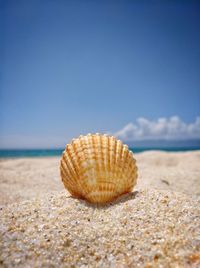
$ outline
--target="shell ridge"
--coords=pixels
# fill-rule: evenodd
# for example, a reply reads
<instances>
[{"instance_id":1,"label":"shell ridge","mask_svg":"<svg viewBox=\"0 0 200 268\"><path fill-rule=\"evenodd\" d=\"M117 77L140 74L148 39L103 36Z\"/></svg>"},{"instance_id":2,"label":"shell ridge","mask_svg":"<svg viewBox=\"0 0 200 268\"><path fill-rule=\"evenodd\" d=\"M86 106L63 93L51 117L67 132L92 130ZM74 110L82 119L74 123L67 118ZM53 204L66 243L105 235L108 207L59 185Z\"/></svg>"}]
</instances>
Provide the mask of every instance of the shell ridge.
<instances>
[{"instance_id":1,"label":"shell ridge","mask_svg":"<svg viewBox=\"0 0 200 268\"><path fill-rule=\"evenodd\" d=\"M87 178L88 180L87 167L85 169L84 165L84 161L85 162L86 162L87 165L88 163L88 161L86 159L87 159L87 144L85 143L86 137L81 136L80 141L80 147L82 148L82 152L83 162L82 160L81 163L82 168L81 177L83 182L82 184L82 188L86 188L85 186L86 184ZM88 190L83 191L85 192L85 196L87 194ZM85 161L84 160L86 160L87 161Z\"/></svg>"},{"instance_id":2,"label":"shell ridge","mask_svg":"<svg viewBox=\"0 0 200 268\"><path fill-rule=\"evenodd\" d=\"M130 157L129 165L130 169L129 167L129 173L128 171L127 177L130 182L130 184L134 184L133 185L132 189L134 187L137 181L137 167L135 163L135 161L132 154L131 155L131 156L134 161L131 162L131 158Z\"/></svg>"},{"instance_id":3,"label":"shell ridge","mask_svg":"<svg viewBox=\"0 0 200 268\"><path fill-rule=\"evenodd\" d=\"M120 167L122 166L121 170L121 174L120 179L121 179L123 180L125 185L127 186L126 180L124 180L124 179L126 175L127 169L126 165L127 155L127 147L126 145L122 145L122 156L121 160L122 159ZM120 191L121 193L121 188Z\"/></svg>"},{"instance_id":4,"label":"shell ridge","mask_svg":"<svg viewBox=\"0 0 200 268\"><path fill-rule=\"evenodd\" d=\"M114 179L115 183L117 183L117 179L116 166L117 168L116 163L116 153L117 147L116 149L117 143L116 139L114 139L114 143L113 158L113 169Z\"/></svg>"},{"instance_id":5,"label":"shell ridge","mask_svg":"<svg viewBox=\"0 0 200 268\"><path fill-rule=\"evenodd\" d=\"M127 182L126 180L127 188L130 188L131 183L131 179L128 175L129 171L131 168L133 162L132 161L132 155L129 150L127 146L126 151L127 149L126 161L127 162L125 162L127 166L126 170L126 174Z\"/></svg>"},{"instance_id":6,"label":"shell ridge","mask_svg":"<svg viewBox=\"0 0 200 268\"><path fill-rule=\"evenodd\" d=\"M110 176L110 165L111 167L110 162L110 138L108 137L106 137L106 141L107 141L106 147L109 149L107 149L108 155L107 153L108 158L108 162L107 166L108 164L108 169L106 170L108 170L107 174L107 178L111 177Z\"/></svg>"},{"instance_id":7,"label":"shell ridge","mask_svg":"<svg viewBox=\"0 0 200 268\"><path fill-rule=\"evenodd\" d=\"M66 177L69 178L67 181L70 181L70 178L71 176L68 170L68 168L65 162L63 161L65 160L62 160L60 166L60 172L61 170L64 174L65 172Z\"/></svg>"},{"instance_id":8,"label":"shell ridge","mask_svg":"<svg viewBox=\"0 0 200 268\"><path fill-rule=\"evenodd\" d=\"M103 147L104 149L104 145L103 138L105 138L100 136L99 143L100 141L100 148L99 146L100 150L100 158L99 160L101 164L102 172L100 173L103 173L106 178L106 168L105 164L106 158L106 153L104 157Z\"/></svg>"},{"instance_id":9,"label":"shell ridge","mask_svg":"<svg viewBox=\"0 0 200 268\"><path fill-rule=\"evenodd\" d=\"M81 177L79 173L79 169L81 166L81 159L79 155L79 151L77 149L75 141L72 142L72 147L75 157L76 155L75 160L73 158L74 168L79 179L78 178L77 182L81 191L82 195L84 195L84 188L82 186L82 175ZM77 140L79 139L76 140L78 141L81 139Z\"/></svg>"},{"instance_id":10,"label":"shell ridge","mask_svg":"<svg viewBox=\"0 0 200 268\"><path fill-rule=\"evenodd\" d=\"M116 149L116 182L118 185L119 179L120 178L118 178L120 174L120 163L121 149L121 143L118 139Z\"/></svg>"},{"instance_id":11,"label":"shell ridge","mask_svg":"<svg viewBox=\"0 0 200 268\"><path fill-rule=\"evenodd\" d=\"M72 178L77 177L77 175L74 171L72 164L67 154L67 153L66 151L63 155L63 161L65 164L67 168L69 173L71 174Z\"/></svg>"},{"instance_id":12,"label":"shell ridge","mask_svg":"<svg viewBox=\"0 0 200 268\"><path fill-rule=\"evenodd\" d=\"M64 160L61 163L60 169L61 173L65 175L66 176L64 177L68 179L62 180L65 185L66 183L69 187L70 186L69 188L68 186L69 190L71 189L71 191L69 191L71 193L72 192L76 194L76 196L80 196L80 193L78 193L78 189L75 189L75 183L73 182L77 182L73 180L73 175L71 175L69 170Z\"/></svg>"},{"instance_id":13,"label":"shell ridge","mask_svg":"<svg viewBox=\"0 0 200 268\"><path fill-rule=\"evenodd\" d=\"M99 159L100 159L99 152L98 144L98 140L100 136L97 134L96 136L96 140L94 135L93 139L94 138L95 139L94 144L95 144L96 156L96 160L95 158L96 162L96 173L98 178L100 176L100 172Z\"/></svg>"},{"instance_id":14,"label":"shell ridge","mask_svg":"<svg viewBox=\"0 0 200 268\"><path fill-rule=\"evenodd\" d=\"M78 192L74 190L74 185L72 184L70 179L68 180L62 180L64 184L68 189L68 190L71 194L75 194L73 195L79 196ZM66 174L65 170L62 165L60 168L60 171L62 175L66 175Z\"/></svg>"},{"instance_id":15,"label":"shell ridge","mask_svg":"<svg viewBox=\"0 0 200 268\"><path fill-rule=\"evenodd\" d=\"M90 191L91 191L96 188L97 184L97 178L98 178L95 173L96 166L95 155L95 150L94 146L93 135L92 135L88 137L88 143L91 150L91 160L89 160L93 162L93 166L90 172L91 172L91 174L92 178L91 178L94 182L93 181L94 185L91 185ZM95 182L94 180L95 178Z\"/></svg>"},{"instance_id":16,"label":"shell ridge","mask_svg":"<svg viewBox=\"0 0 200 268\"><path fill-rule=\"evenodd\" d=\"M104 136L104 141L103 152L105 157L104 158L105 173L105 177L107 180L108 176L108 165L109 167L108 160L108 149L109 151L108 144L108 140L107 136Z\"/></svg>"},{"instance_id":17,"label":"shell ridge","mask_svg":"<svg viewBox=\"0 0 200 268\"><path fill-rule=\"evenodd\" d=\"M113 136L109 138L110 144L109 148L110 164L110 168L109 181L112 180L113 183L112 190L116 192L117 196L119 193L117 187L117 181L115 169L115 163L116 147L115 142L116 140ZM111 185L108 185L108 187L111 187ZM111 176L112 173L112 178Z\"/></svg>"},{"instance_id":18,"label":"shell ridge","mask_svg":"<svg viewBox=\"0 0 200 268\"><path fill-rule=\"evenodd\" d=\"M124 145L123 148L125 157L123 159L125 164L126 162L127 164L127 157L129 153L128 149L126 145Z\"/></svg>"},{"instance_id":19,"label":"shell ridge","mask_svg":"<svg viewBox=\"0 0 200 268\"><path fill-rule=\"evenodd\" d=\"M117 180L119 180L124 177L122 176L123 174L122 175L123 171L123 167L122 169L121 164L122 164L121 161L123 154L123 145L120 141L120 148L122 149L120 149L119 164L119 179Z\"/></svg>"},{"instance_id":20,"label":"shell ridge","mask_svg":"<svg viewBox=\"0 0 200 268\"><path fill-rule=\"evenodd\" d=\"M91 144L91 148L92 154L91 153L92 157L92 160L94 160L94 165L92 171L93 177L95 178L96 173L95 175L96 171L95 173L96 168L95 153L95 143L93 139L94 136L92 134L91 138L91 142L90 140ZM94 184L97 184L97 180L96 183Z\"/></svg>"},{"instance_id":21,"label":"shell ridge","mask_svg":"<svg viewBox=\"0 0 200 268\"><path fill-rule=\"evenodd\" d=\"M68 152L67 150L69 157L70 161L69 161L73 169L75 175L74 178L76 182L78 187L80 190L81 195L82 195L82 191L81 187L82 188L79 182L79 176L76 166L76 164L73 157L73 149L72 151L73 147L72 146L68 146Z\"/></svg>"},{"instance_id":22,"label":"shell ridge","mask_svg":"<svg viewBox=\"0 0 200 268\"><path fill-rule=\"evenodd\" d=\"M67 147L66 150L67 161L68 161L70 166L74 173L77 178L78 178L78 174L74 164L73 153L73 151L71 149L72 145L71 145Z\"/></svg>"},{"instance_id":23,"label":"shell ridge","mask_svg":"<svg viewBox=\"0 0 200 268\"><path fill-rule=\"evenodd\" d=\"M63 165L63 168L67 170L70 176L69 177L67 176L65 177L67 181L70 180L71 182L72 183L77 184L78 177L77 179L76 175L77 176L75 172L74 171L73 166L72 168L71 163L67 157L66 152L65 152L62 159L63 161L62 160L61 165Z\"/></svg>"},{"instance_id":24,"label":"shell ridge","mask_svg":"<svg viewBox=\"0 0 200 268\"><path fill-rule=\"evenodd\" d=\"M89 136L91 136L91 134L88 134L88 135L84 137L83 142L85 147L84 154L84 160L86 167L85 171L84 172L84 183L83 187L87 188L86 189L85 194L86 197L88 194L92 189L91 185L88 185L87 182L93 178L90 178L89 175L91 174L91 170L90 165L91 167L90 160L91 162L90 155L91 153L89 140Z\"/></svg>"}]
</instances>

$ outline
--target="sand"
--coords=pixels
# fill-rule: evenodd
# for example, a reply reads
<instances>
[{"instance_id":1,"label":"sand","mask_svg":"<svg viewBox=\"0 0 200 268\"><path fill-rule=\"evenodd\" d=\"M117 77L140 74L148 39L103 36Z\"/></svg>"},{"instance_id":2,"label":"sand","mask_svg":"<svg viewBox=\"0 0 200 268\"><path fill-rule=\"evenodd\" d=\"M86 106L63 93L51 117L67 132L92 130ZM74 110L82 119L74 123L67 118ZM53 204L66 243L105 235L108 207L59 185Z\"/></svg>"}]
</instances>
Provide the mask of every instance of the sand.
<instances>
[{"instance_id":1,"label":"sand","mask_svg":"<svg viewBox=\"0 0 200 268\"><path fill-rule=\"evenodd\" d=\"M50 158L31 158L9 159L0 160L0 205L4 205L25 200L30 200L34 197L42 198L46 193L63 190L63 186L60 179L59 168L60 157L54 157ZM200 151L180 153L171 153L155 151L151 151L138 154L135 154L139 171L139 176L136 190L147 188L159 189L176 191L188 194L189 195L200 195Z\"/></svg>"},{"instance_id":2,"label":"sand","mask_svg":"<svg viewBox=\"0 0 200 268\"><path fill-rule=\"evenodd\" d=\"M10 159L0 160L0 204L4 205L25 200L30 200L34 197L43 197L47 193L55 191L63 190L63 186L60 179L59 172L59 164L60 158L28 158Z\"/></svg>"},{"instance_id":3,"label":"sand","mask_svg":"<svg viewBox=\"0 0 200 268\"><path fill-rule=\"evenodd\" d=\"M64 189L59 176L59 158L40 158L6 159L0 161L0 266L5 267L200 267L200 261L200 161L200 151L181 153L151 152L136 154L139 171L139 177L137 186L134 192L121 197L117 200L104 206L94 206L82 200L73 199Z\"/></svg>"}]
</instances>

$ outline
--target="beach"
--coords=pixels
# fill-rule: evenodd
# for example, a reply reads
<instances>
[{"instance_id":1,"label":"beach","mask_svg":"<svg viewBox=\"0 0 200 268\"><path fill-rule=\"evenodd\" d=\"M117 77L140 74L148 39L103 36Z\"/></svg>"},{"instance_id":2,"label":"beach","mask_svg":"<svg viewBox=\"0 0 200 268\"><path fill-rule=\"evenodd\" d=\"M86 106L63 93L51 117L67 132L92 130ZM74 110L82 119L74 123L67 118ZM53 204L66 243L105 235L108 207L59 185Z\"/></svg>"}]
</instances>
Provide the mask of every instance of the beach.
<instances>
[{"instance_id":1,"label":"beach","mask_svg":"<svg viewBox=\"0 0 200 268\"><path fill-rule=\"evenodd\" d=\"M115 201L104 206L94 205L71 197L69 193L65 190L60 178L59 169L60 157L0 159L0 215L1 219L0 228L0 266L5 267L198 267L200 263L200 163L200 151L178 152L149 151L135 154L139 173L138 182L133 192L120 197Z\"/></svg>"}]
</instances>

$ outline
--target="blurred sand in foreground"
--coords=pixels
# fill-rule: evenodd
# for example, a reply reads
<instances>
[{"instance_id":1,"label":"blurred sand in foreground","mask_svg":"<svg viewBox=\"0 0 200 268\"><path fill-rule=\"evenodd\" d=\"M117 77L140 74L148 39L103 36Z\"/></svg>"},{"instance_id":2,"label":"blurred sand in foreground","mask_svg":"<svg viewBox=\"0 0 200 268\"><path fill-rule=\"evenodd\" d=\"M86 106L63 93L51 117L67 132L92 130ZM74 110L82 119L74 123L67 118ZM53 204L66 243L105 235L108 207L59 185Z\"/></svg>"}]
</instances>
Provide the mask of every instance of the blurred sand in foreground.
<instances>
[{"instance_id":1,"label":"blurred sand in foreground","mask_svg":"<svg viewBox=\"0 0 200 268\"><path fill-rule=\"evenodd\" d=\"M62 185L59 174L59 158L32 158L0 160L0 267L113 267L200 267L200 158L200 151L180 153L170 153L151 151L135 155L139 170L139 175L137 187L133 192L120 197L115 201L104 206L91 205L84 201L73 198L69 195Z\"/></svg>"}]
</instances>

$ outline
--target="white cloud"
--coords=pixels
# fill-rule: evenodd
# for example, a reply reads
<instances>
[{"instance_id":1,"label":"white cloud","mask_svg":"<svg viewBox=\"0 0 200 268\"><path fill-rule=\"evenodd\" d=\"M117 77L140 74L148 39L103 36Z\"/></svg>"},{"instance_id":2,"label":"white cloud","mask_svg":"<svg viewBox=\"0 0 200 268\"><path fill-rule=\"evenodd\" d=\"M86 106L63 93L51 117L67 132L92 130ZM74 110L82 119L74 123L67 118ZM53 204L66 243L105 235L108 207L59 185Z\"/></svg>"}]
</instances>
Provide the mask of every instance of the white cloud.
<instances>
[{"instance_id":1,"label":"white cloud","mask_svg":"<svg viewBox=\"0 0 200 268\"><path fill-rule=\"evenodd\" d=\"M177 116L173 116L169 118L160 118L155 121L152 121L145 118L139 118L136 120L136 124L132 123L128 124L120 130L114 133L115 136L125 141L143 140L160 139L172 140L181 139L200 139L200 117L197 117L193 123L188 124L183 121Z\"/></svg>"}]
</instances>

